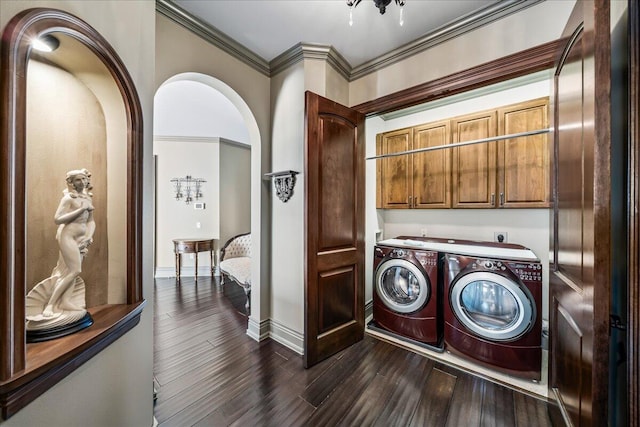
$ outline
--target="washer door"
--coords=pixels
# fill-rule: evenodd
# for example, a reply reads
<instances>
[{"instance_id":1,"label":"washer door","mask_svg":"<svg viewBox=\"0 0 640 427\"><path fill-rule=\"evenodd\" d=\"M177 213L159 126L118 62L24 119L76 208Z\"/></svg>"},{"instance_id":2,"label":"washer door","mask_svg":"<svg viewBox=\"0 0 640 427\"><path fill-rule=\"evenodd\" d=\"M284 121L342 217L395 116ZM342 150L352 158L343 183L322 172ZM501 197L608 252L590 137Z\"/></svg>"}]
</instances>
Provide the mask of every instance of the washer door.
<instances>
[{"instance_id":1,"label":"washer door","mask_svg":"<svg viewBox=\"0 0 640 427\"><path fill-rule=\"evenodd\" d=\"M422 308L428 302L430 295L430 285L426 276L417 266L410 262L402 259L389 259L381 263L378 267L376 274L376 288L377 294L385 305L392 310L401 313L409 313L414 312Z\"/></svg>"},{"instance_id":2,"label":"washer door","mask_svg":"<svg viewBox=\"0 0 640 427\"><path fill-rule=\"evenodd\" d=\"M498 274L487 272L474 272L463 276L453 284L450 290L450 305L458 320L467 328L481 338L496 341L513 341L531 329L535 321L535 303L527 290L522 288L519 284Z\"/></svg>"}]
</instances>

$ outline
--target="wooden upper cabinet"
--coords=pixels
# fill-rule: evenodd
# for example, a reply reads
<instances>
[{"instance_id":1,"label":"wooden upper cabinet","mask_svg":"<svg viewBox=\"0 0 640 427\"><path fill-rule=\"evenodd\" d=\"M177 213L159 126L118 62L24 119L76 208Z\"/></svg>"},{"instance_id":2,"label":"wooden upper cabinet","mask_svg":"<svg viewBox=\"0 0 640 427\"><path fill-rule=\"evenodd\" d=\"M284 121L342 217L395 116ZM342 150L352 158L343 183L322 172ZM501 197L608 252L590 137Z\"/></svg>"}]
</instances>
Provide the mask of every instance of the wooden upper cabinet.
<instances>
[{"instance_id":1,"label":"wooden upper cabinet","mask_svg":"<svg viewBox=\"0 0 640 427\"><path fill-rule=\"evenodd\" d=\"M401 156L388 157L377 161L380 166L380 172L378 175L379 196L378 201L378 206L382 208L409 208L413 205L412 184L412 179L413 171L412 167L411 156L407 155L399 155ZM377 145L378 144L377 152L381 154L389 154L411 150L413 138L413 129L409 128L390 132L378 135Z\"/></svg>"},{"instance_id":2,"label":"wooden upper cabinet","mask_svg":"<svg viewBox=\"0 0 640 427\"><path fill-rule=\"evenodd\" d=\"M450 184L451 156L450 149L440 149L411 155L413 162L413 207L420 208L451 208ZM413 150L444 145L450 143L450 126L449 121L442 121L416 127L413 130Z\"/></svg>"},{"instance_id":3,"label":"wooden upper cabinet","mask_svg":"<svg viewBox=\"0 0 640 427\"><path fill-rule=\"evenodd\" d=\"M501 141L498 146L498 187L500 207L546 207L550 206L551 185L550 180L550 161L551 157L549 139L549 134L545 133L537 135ZM548 128L548 98L542 98L507 107L498 110L498 130L500 134L512 134Z\"/></svg>"},{"instance_id":4,"label":"wooden upper cabinet","mask_svg":"<svg viewBox=\"0 0 640 427\"><path fill-rule=\"evenodd\" d=\"M497 152L496 141L465 146L452 149L452 194L453 198L452 207L457 208L490 208L496 205L496 160ZM482 139L496 136L497 127L496 112L491 111L458 117L451 121L453 143Z\"/></svg>"},{"instance_id":5,"label":"wooden upper cabinet","mask_svg":"<svg viewBox=\"0 0 640 427\"><path fill-rule=\"evenodd\" d=\"M550 206L551 188L550 175L552 155L548 132L525 137L473 144L465 146L383 158L377 161L377 208L534 208ZM533 100L486 111L379 134L377 138L376 154L381 155L495 137L499 135L514 134L549 128L548 97Z\"/></svg>"}]
</instances>

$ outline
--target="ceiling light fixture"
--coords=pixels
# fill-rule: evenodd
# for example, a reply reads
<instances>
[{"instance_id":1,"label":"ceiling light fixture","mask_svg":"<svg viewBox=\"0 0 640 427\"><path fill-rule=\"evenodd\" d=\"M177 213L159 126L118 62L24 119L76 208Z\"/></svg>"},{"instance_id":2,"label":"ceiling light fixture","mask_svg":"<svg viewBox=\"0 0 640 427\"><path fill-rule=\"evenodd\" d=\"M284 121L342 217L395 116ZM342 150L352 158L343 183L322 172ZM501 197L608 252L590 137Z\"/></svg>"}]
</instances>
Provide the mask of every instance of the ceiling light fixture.
<instances>
[{"instance_id":1,"label":"ceiling light fixture","mask_svg":"<svg viewBox=\"0 0 640 427\"><path fill-rule=\"evenodd\" d=\"M37 50L43 52L51 52L55 50L59 47L60 43L58 39L52 35L48 34L40 37L32 41L32 47Z\"/></svg>"},{"instance_id":2,"label":"ceiling light fixture","mask_svg":"<svg viewBox=\"0 0 640 427\"><path fill-rule=\"evenodd\" d=\"M386 11L386 7L391 3L391 0L373 0L374 4L379 10L382 16ZM347 6L351 7L350 8L350 12L349 25L352 26L353 24L353 9L360 4L361 0L346 0ZM400 6L400 14L399 23L401 26L404 24L403 13L403 7L405 3L405 0L394 0L396 4Z\"/></svg>"}]
</instances>

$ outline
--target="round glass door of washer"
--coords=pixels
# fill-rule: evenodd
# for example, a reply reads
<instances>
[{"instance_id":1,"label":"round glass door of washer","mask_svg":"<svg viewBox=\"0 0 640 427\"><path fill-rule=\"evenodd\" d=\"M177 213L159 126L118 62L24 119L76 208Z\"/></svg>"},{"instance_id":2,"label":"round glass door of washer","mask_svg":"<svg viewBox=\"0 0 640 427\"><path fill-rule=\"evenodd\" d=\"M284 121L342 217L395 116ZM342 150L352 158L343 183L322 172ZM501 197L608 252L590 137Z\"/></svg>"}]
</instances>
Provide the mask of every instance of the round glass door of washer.
<instances>
[{"instance_id":1,"label":"round glass door of washer","mask_svg":"<svg viewBox=\"0 0 640 427\"><path fill-rule=\"evenodd\" d=\"M402 259L390 259L380 264L376 272L376 290L377 294L385 305L392 310L401 313L409 313L414 312L422 308L428 301L431 293L429 280L425 275L417 266L410 262Z\"/></svg>"},{"instance_id":2,"label":"round glass door of washer","mask_svg":"<svg viewBox=\"0 0 640 427\"><path fill-rule=\"evenodd\" d=\"M450 305L457 318L467 328L480 337L495 341L511 341L518 338L530 330L535 321L535 302L528 291L515 282L495 273L481 272L474 272L466 275L455 281L450 290Z\"/></svg>"}]
</instances>

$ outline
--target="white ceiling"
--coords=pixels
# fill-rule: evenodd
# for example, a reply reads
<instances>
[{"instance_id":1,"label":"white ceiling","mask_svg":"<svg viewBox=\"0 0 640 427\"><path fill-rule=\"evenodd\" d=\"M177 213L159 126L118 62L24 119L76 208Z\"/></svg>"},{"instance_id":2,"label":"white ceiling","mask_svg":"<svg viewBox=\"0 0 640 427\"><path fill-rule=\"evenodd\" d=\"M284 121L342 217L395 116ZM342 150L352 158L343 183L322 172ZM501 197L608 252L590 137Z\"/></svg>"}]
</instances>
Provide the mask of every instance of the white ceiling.
<instances>
[{"instance_id":1,"label":"white ceiling","mask_svg":"<svg viewBox=\"0 0 640 427\"><path fill-rule=\"evenodd\" d=\"M465 17L472 16L487 8L502 4L519 3L512 0L406 0L403 13L404 25L399 25L399 6L393 1L388 5L385 15L380 15L372 0L363 0L353 11L353 26L349 26L349 8L344 0L174 0L173 2L194 16L228 36L265 60L270 61L299 43L313 43L333 46L347 61L351 67L356 67L402 47L415 40L430 35L436 35L439 31L465 21Z\"/></svg>"}]
</instances>

